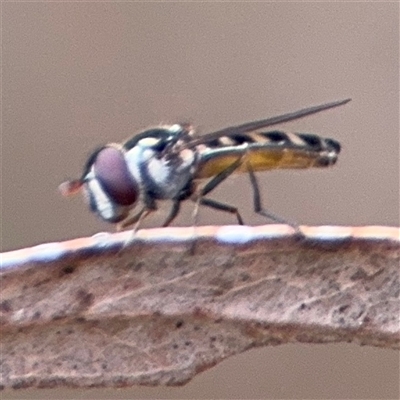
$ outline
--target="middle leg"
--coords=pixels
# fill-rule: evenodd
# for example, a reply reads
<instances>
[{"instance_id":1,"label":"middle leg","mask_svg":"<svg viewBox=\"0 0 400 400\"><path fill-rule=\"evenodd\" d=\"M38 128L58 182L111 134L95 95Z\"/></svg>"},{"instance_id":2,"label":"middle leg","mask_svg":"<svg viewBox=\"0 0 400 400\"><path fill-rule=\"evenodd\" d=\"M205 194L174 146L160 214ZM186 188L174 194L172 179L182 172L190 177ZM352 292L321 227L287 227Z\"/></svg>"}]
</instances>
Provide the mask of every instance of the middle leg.
<instances>
[{"instance_id":1,"label":"middle leg","mask_svg":"<svg viewBox=\"0 0 400 400\"><path fill-rule=\"evenodd\" d=\"M194 196L190 199L196 203L196 206L194 212L194 221L197 226L197 218L199 206L200 204L215 209L233 214L235 214L239 224L243 226L243 220L237 208L228 204L222 203L215 200L205 198L203 197L213 190L233 173L242 165L243 161L243 154L234 162L229 166L214 177L201 189L199 194Z\"/></svg>"}]
</instances>

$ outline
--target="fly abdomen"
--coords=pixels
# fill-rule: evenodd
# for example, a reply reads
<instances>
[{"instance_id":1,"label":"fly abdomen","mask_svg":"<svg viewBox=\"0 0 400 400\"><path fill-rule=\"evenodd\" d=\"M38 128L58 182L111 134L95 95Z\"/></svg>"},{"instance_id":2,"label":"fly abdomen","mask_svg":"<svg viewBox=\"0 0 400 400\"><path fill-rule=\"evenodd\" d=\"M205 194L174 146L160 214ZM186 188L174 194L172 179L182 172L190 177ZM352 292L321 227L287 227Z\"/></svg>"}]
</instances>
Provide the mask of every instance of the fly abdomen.
<instances>
[{"instance_id":1,"label":"fly abdomen","mask_svg":"<svg viewBox=\"0 0 400 400\"><path fill-rule=\"evenodd\" d=\"M336 140L323 138L312 134L282 132L284 131L271 131L267 132L257 132L234 134L203 143L206 147L201 151L200 168L196 177L203 178L212 176L220 172L236 161L241 155L245 161L236 172L247 172L246 162L250 163L253 170L258 171L277 169L293 169L317 167L327 167L335 164L341 149L339 144Z\"/></svg>"},{"instance_id":2,"label":"fly abdomen","mask_svg":"<svg viewBox=\"0 0 400 400\"><path fill-rule=\"evenodd\" d=\"M327 150L336 152L338 155L340 152L340 144L336 140L330 139L326 139L314 134L298 133L288 133L280 131L275 131L271 132L261 133L259 135L268 143L273 144L273 143L291 148L299 148L299 147L307 149L311 151L321 152Z\"/></svg>"},{"instance_id":3,"label":"fly abdomen","mask_svg":"<svg viewBox=\"0 0 400 400\"><path fill-rule=\"evenodd\" d=\"M320 167L326 167L335 164L341 149L340 143L333 139L326 139L314 134L298 133L291 133L279 131L271 131L273 132L260 133L254 135L260 137L255 144L248 146L254 149L254 151L267 152L269 147L276 149L278 153L281 148L282 156L278 168L297 168Z\"/></svg>"},{"instance_id":4,"label":"fly abdomen","mask_svg":"<svg viewBox=\"0 0 400 400\"><path fill-rule=\"evenodd\" d=\"M211 149L216 149L231 146L239 146L246 143L250 145L255 144L264 145L273 147L296 148L302 148L314 151L324 151L327 147L339 153L340 151L340 144L336 141L332 139L325 139L317 135L301 133L291 133L275 130L277 131L245 133L235 134L225 136L205 142L204 144Z\"/></svg>"}]
</instances>

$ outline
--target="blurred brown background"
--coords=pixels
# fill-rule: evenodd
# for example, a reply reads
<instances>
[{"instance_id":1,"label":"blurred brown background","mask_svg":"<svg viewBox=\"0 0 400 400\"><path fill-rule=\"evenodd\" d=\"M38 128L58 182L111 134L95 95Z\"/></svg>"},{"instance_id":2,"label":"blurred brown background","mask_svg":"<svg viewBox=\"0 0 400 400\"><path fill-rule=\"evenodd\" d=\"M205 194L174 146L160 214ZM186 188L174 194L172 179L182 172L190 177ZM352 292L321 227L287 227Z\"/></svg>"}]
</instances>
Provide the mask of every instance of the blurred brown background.
<instances>
[{"instance_id":1,"label":"blurred brown background","mask_svg":"<svg viewBox=\"0 0 400 400\"><path fill-rule=\"evenodd\" d=\"M399 225L399 5L394 3L74 3L20 3L2 4L2 64L2 251L46 242L63 240L113 229L94 218L79 198L67 201L58 194L57 187L64 179L79 176L87 156L94 147L112 141L120 141L146 127L162 122L192 121L203 132L233 124L296 110L303 107L348 97L354 99L349 105L285 125L285 129L316 133L339 140L343 147L339 164L331 170L268 172L260 175L265 206L288 219L304 224L373 225ZM340 344L327 346L287 345L274 348L256 349L233 358L204 373L183 388L137 388L122 390L19 392L8 394L8 398L142 398L146 397L291 398L399 398L399 356L397 352ZM247 224L264 224L252 211L248 177L237 177L223 185L213 196L240 206ZM231 216L204 209L201 213L201 224L227 224L235 222ZM189 203L175 225L190 225L192 207ZM148 222L147 226L157 225L157 218Z\"/></svg>"}]
</instances>

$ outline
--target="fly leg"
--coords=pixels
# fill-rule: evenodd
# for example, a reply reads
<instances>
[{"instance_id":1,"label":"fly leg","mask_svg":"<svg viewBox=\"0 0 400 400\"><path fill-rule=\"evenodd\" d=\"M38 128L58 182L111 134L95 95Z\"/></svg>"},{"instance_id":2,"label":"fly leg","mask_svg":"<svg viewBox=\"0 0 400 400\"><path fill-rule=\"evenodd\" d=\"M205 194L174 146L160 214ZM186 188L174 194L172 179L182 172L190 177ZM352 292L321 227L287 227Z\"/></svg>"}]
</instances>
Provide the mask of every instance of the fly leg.
<instances>
[{"instance_id":1,"label":"fly leg","mask_svg":"<svg viewBox=\"0 0 400 400\"><path fill-rule=\"evenodd\" d=\"M117 225L117 230L122 230L134 224L135 225L130 236L123 245L123 249L125 247L133 241L141 223L149 214L157 210L157 207L155 201L146 195L144 199L145 206L137 213L134 216L128 217Z\"/></svg>"},{"instance_id":2,"label":"fly leg","mask_svg":"<svg viewBox=\"0 0 400 400\"><path fill-rule=\"evenodd\" d=\"M132 216L127 218L121 222L117 225L117 231L121 231L130 226L134 224L136 224L135 225L129 236L124 242L121 248L121 250L123 249L134 241L136 234L141 222L146 216L150 214L152 210L150 210L145 207L143 207L139 212Z\"/></svg>"},{"instance_id":3,"label":"fly leg","mask_svg":"<svg viewBox=\"0 0 400 400\"><path fill-rule=\"evenodd\" d=\"M180 210L180 201L178 200L174 200L172 207L169 214L164 222L162 226L165 227L169 226L174 219L175 219L178 214Z\"/></svg>"},{"instance_id":4,"label":"fly leg","mask_svg":"<svg viewBox=\"0 0 400 400\"><path fill-rule=\"evenodd\" d=\"M242 218L239 212L237 207L232 206L228 204L222 203L215 200L203 198L200 198L199 203L199 204L218 210L226 212L233 214L235 214L239 225L244 225Z\"/></svg>"},{"instance_id":5,"label":"fly leg","mask_svg":"<svg viewBox=\"0 0 400 400\"><path fill-rule=\"evenodd\" d=\"M300 229L297 223L290 222L271 212L263 208L261 201L261 197L258 183L254 172L249 162L247 162L246 165L250 178L251 185L253 190L253 203L254 211L258 214L263 216L275 222L287 224L293 227L297 233L301 233Z\"/></svg>"},{"instance_id":6,"label":"fly leg","mask_svg":"<svg viewBox=\"0 0 400 400\"><path fill-rule=\"evenodd\" d=\"M207 199L203 197L209 193L217 187L221 183L226 179L238 168L239 168L243 161L243 157L239 157L236 161L209 181L201 190L199 195L191 199L196 202L196 206L194 212L194 216L195 224L196 226L199 204L222 211L228 212L232 214L235 214L239 224L243 226L243 220L237 208L228 204L222 203L211 199Z\"/></svg>"},{"instance_id":7,"label":"fly leg","mask_svg":"<svg viewBox=\"0 0 400 400\"><path fill-rule=\"evenodd\" d=\"M134 233L137 231L141 221L154 210L151 210L146 207L143 207L139 212L134 215L130 217L128 217L117 225L117 230L120 231L124 230L126 228L131 226L135 224L134 230L133 228Z\"/></svg>"},{"instance_id":8,"label":"fly leg","mask_svg":"<svg viewBox=\"0 0 400 400\"><path fill-rule=\"evenodd\" d=\"M193 214L193 221L194 219L193 228L195 232L197 224L197 220L199 207L200 204L208 207L222 211L228 212L236 215L239 224L243 226L243 221L241 216L237 208L233 206L210 199L202 198L213 190L221 183L227 178L238 168L239 168L243 161L242 162L243 157L241 156L233 163L214 177L201 189L199 194L191 197L191 200L195 202L195 208ZM192 255L195 253L196 239L194 239L191 246L190 251ZM196 236L194 232L194 236Z\"/></svg>"}]
</instances>

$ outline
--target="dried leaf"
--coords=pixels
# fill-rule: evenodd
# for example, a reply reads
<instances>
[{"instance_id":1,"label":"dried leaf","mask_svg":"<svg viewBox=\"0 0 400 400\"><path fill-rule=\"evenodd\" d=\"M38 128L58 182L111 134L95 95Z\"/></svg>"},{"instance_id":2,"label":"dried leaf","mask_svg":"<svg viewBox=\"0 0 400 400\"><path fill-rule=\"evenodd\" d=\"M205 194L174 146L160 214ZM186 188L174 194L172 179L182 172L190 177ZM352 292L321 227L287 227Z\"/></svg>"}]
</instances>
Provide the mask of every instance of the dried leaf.
<instances>
[{"instance_id":1,"label":"dried leaf","mask_svg":"<svg viewBox=\"0 0 400 400\"><path fill-rule=\"evenodd\" d=\"M186 383L198 373L233 355L253 347L296 342L322 343L342 341L398 349L400 338L399 229L383 227L345 228L333 227L303 228L304 237L296 235L289 226L269 226L260 227L211 227L197 228L195 241L192 228L168 228L140 231L134 241L127 245L131 233L105 234L63 243L54 243L2 254L1 334L2 362L0 386L9 388L76 386L83 387L104 386L119 387L139 384L152 385L180 385Z\"/></svg>"}]
</instances>

